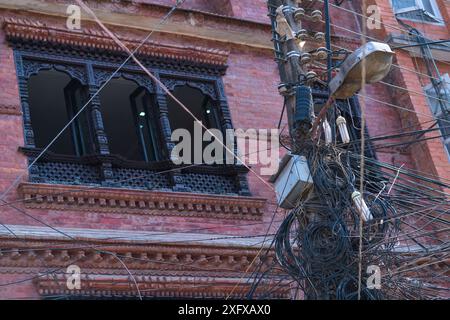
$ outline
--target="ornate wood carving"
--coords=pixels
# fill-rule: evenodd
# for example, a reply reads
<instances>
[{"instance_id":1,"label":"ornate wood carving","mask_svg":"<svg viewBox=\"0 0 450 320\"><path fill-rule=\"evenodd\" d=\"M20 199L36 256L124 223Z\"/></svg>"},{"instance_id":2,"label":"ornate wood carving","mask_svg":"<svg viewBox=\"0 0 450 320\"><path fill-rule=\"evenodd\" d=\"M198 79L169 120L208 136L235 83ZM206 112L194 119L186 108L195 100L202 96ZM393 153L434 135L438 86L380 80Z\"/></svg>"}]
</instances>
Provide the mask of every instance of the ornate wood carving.
<instances>
[{"instance_id":1,"label":"ornate wood carving","mask_svg":"<svg viewBox=\"0 0 450 320\"><path fill-rule=\"evenodd\" d=\"M125 79L133 81L137 84L147 89L149 93L154 93L155 91L154 85L152 81L146 74L140 73L121 72L117 72L113 78L119 78L121 77ZM94 71L96 86L100 87L109 80L112 76L114 71L110 70L102 70L96 69Z\"/></svg>"},{"instance_id":2,"label":"ornate wood carving","mask_svg":"<svg viewBox=\"0 0 450 320\"><path fill-rule=\"evenodd\" d=\"M160 79L168 89L172 91L178 86L182 86L186 85L190 87L198 89L204 94L210 97L211 99L215 100L217 99L217 95L216 90L214 83L204 82L203 82L187 79L165 78Z\"/></svg>"},{"instance_id":3,"label":"ornate wood carving","mask_svg":"<svg viewBox=\"0 0 450 320\"><path fill-rule=\"evenodd\" d=\"M85 68L82 66L78 66L66 64L61 64L24 59L22 67L23 67L23 76L26 78L30 78L30 77L39 73L39 71L46 70L50 70L52 69L63 72L69 75L71 78L76 79L82 84L85 85L87 84L87 77Z\"/></svg>"},{"instance_id":4,"label":"ornate wood carving","mask_svg":"<svg viewBox=\"0 0 450 320\"><path fill-rule=\"evenodd\" d=\"M10 105L0 104L0 114L11 115L20 115L24 114L19 110L21 109L19 105Z\"/></svg>"},{"instance_id":5,"label":"ornate wood carving","mask_svg":"<svg viewBox=\"0 0 450 320\"><path fill-rule=\"evenodd\" d=\"M130 160L126 159L119 155L108 154L104 155L97 154L77 157L77 156L55 154L50 151L46 151L42 156L41 159L45 161L54 162L84 164L95 165L104 162L111 162L115 167L126 168L157 170L164 170L179 169L185 172L211 174L220 174L231 175L248 173L248 167L231 165L217 166L201 165L184 167L183 165L177 166L173 164L170 160L166 160L148 163ZM36 156L41 153L42 149L34 148L20 147L19 151L30 157Z\"/></svg>"},{"instance_id":6,"label":"ornate wood carving","mask_svg":"<svg viewBox=\"0 0 450 320\"><path fill-rule=\"evenodd\" d=\"M265 210L266 200L259 198L238 196L211 195L188 193L129 190L106 188L92 188L80 186L72 186L24 183L19 186L19 193L25 201L25 207L32 208L101 212L120 214L161 215L195 217L213 217L227 219L260 220Z\"/></svg>"},{"instance_id":7,"label":"ornate wood carving","mask_svg":"<svg viewBox=\"0 0 450 320\"><path fill-rule=\"evenodd\" d=\"M15 43L26 41L30 43L45 42L47 45L62 46L81 47L90 50L105 51L111 53L122 53L123 51L106 33L96 28L84 28L79 32L72 32L62 28L48 27L37 20L32 20L11 18L7 18L4 25L5 34L8 40ZM196 46L178 46L148 41L136 54L158 59L162 58L168 60L180 60L200 64L207 64L219 67L225 67L228 58L229 52L216 49L209 49ZM126 46L131 48L136 46L140 43L141 39L137 39L120 37Z\"/></svg>"},{"instance_id":8,"label":"ornate wood carving","mask_svg":"<svg viewBox=\"0 0 450 320\"><path fill-rule=\"evenodd\" d=\"M34 134L33 129L31 123L31 117L28 100L28 84L27 80L23 76L19 76L19 92L22 106L23 114L24 129L25 145L28 147L35 147Z\"/></svg>"},{"instance_id":9,"label":"ornate wood carving","mask_svg":"<svg viewBox=\"0 0 450 320\"><path fill-rule=\"evenodd\" d=\"M236 182L238 186L239 194L243 196L251 196L251 193L249 187L247 176L246 174L238 174L236 177Z\"/></svg>"},{"instance_id":10,"label":"ornate wood carving","mask_svg":"<svg viewBox=\"0 0 450 320\"><path fill-rule=\"evenodd\" d=\"M245 281L240 281L238 277L229 279L209 277L167 276L150 275L136 277L136 281L143 298L179 298L183 299L198 298L222 299L227 298L231 292L234 292L230 298L241 298L243 292L248 292L251 288L251 282ZM35 281L39 294L43 296L62 296L68 299L97 299L120 298L137 299L138 293L134 284L128 276L96 275L86 275L81 278L82 288L78 290L71 291L67 290L67 278L63 275L44 276ZM269 278L263 281L253 295L254 299L290 299L290 288L288 280L284 280ZM280 282L277 288L273 289L274 284Z\"/></svg>"},{"instance_id":11,"label":"ornate wood carving","mask_svg":"<svg viewBox=\"0 0 450 320\"><path fill-rule=\"evenodd\" d=\"M83 176L85 180L74 177L72 184L100 184L107 187L124 187L117 181L115 168L124 168L119 162L126 163L125 168L138 169L143 166L110 155L107 136L104 128L100 105L98 90L119 66L124 57L104 43L101 47L94 46L94 51L91 46L105 40L102 33L86 35L82 33L74 35L65 31L49 29L41 23L24 20L7 20L5 26L6 34L15 47L15 55L24 120L26 147L31 148L35 147L33 130L30 117L27 82L29 78L40 71L53 69L64 72L88 87L90 103L86 111L90 116L97 156L92 157L100 173L99 179L80 169L72 168ZM219 114L223 116L222 130L233 128L221 77L225 69L226 53L195 48L194 52L190 48L171 46L159 46L155 48L150 43L148 48L139 53L144 64L172 90L178 85L187 85L200 90L214 101L214 107L219 109ZM168 190L180 192L197 192L250 195L245 172L237 168L231 171L227 168L217 176L215 181L210 181L204 175L217 170L202 166L194 169L193 174L197 171L203 175L186 175L186 170L169 167L174 170L167 174L171 185L163 187L150 183L148 189ZM129 79L144 87L151 93L155 93L155 100L157 104L162 135L164 154L170 155L174 145L172 141L166 94L152 82L150 78L133 64L128 62L115 76ZM31 182L46 182L45 175L39 172L39 165L35 165L30 172ZM72 159L73 163L91 164L87 156L79 159ZM77 38L61 43L55 34L61 37L68 36ZM48 152L41 161L51 161L52 155ZM64 180L49 180L50 183L68 183ZM71 159L63 158L56 160L67 164ZM36 42L41 42L41 46L36 46ZM24 32L32 32L30 36ZM207 182L201 187L202 181ZM211 186L206 191L205 186Z\"/></svg>"},{"instance_id":12,"label":"ornate wood carving","mask_svg":"<svg viewBox=\"0 0 450 320\"><path fill-rule=\"evenodd\" d=\"M89 89L89 99L92 99L90 106L91 117L93 125L94 133L98 150L97 150L100 155L108 155L110 154L109 150L108 141L104 127L103 121L101 113L100 102L100 97L97 93L99 87L90 84Z\"/></svg>"}]
</instances>

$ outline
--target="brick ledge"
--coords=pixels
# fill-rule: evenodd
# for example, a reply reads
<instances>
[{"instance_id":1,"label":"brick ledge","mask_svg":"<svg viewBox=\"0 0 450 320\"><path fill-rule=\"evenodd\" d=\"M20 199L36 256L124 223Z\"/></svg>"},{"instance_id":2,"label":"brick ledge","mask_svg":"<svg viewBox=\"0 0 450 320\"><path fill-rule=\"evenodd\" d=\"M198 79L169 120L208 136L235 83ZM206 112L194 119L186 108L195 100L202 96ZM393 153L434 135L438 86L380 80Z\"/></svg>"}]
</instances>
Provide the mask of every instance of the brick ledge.
<instances>
[{"instance_id":1,"label":"brick ledge","mask_svg":"<svg viewBox=\"0 0 450 320\"><path fill-rule=\"evenodd\" d=\"M88 211L124 214L156 215L171 216L199 217L252 220L261 220L266 204L266 199L253 197L213 195L190 193L151 191L96 187L95 189L90 187L31 183L21 183L18 188L19 196L24 199L26 208Z\"/></svg>"}]
</instances>

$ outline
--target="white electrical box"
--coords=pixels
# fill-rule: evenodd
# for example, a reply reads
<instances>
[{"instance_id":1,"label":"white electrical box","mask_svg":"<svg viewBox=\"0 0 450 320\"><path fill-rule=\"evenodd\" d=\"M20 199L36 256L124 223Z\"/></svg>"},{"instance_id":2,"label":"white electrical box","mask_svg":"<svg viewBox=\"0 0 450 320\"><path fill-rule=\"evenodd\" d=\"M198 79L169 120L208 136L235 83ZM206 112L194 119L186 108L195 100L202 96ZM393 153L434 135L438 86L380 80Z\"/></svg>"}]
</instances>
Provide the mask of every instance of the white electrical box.
<instances>
[{"instance_id":1,"label":"white electrical box","mask_svg":"<svg viewBox=\"0 0 450 320\"><path fill-rule=\"evenodd\" d=\"M288 209L293 209L303 191L308 187L312 186L313 183L306 157L288 154L283 159L280 164L280 167L277 173L271 178L271 182L274 183L278 203L281 208Z\"/></svg>"}]
</instances>

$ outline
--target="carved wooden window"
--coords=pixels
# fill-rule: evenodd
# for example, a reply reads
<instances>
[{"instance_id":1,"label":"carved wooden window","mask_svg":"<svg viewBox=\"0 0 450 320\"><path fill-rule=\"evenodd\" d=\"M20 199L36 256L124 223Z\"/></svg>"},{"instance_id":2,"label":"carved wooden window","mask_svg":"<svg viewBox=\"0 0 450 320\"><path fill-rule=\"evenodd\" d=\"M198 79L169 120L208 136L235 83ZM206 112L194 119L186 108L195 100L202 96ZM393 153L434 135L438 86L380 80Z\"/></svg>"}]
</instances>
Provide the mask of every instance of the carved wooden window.
<instances>
[{"instance_id":1,"label":"carved wooden window","mask_svg":"<svg viewBox=\"0 0 450 320\"><path fill-rule=\"evenodd\" d=\"M73 122L30 170L30 180L37 183L76 184L134 189L238 195L250 195L246 175L249 171L241 165L210 166L202 164L191 167L176 165L168 159L175 144L170 139L174 129L193 123L193 119L177 105L141 70L131 63L123 66L119 72L114 72L118 66L118 58L112 54L93 57L90 53L79 50L72 55L56 50L52 53L22 44L15 51L15 56L21 102L24 116L25 146L20 149L33 161L42 150L80 110L89 100L89 105L76 118ZM167 60L144 60L149 69L204 122L207 127L225 131L233 128L222 81L223 67ZM97 94L106 82L105 87Z\"/></svg>"}]
</instances>

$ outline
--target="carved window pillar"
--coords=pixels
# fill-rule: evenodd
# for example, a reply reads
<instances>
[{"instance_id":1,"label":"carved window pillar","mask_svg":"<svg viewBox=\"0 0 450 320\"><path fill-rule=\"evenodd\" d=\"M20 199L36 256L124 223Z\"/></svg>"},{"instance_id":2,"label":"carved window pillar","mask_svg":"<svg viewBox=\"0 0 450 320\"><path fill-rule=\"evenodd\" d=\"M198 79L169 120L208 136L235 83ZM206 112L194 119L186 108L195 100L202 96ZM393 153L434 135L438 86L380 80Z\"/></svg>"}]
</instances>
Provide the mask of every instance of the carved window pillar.
<instances>
[{"instance_id":1,"label":"carved window pillar","mask_svg":"<svg viewBox=\"0 0 450 320\"><path fill-rule=\"evenodd\" d=\"M159 116L162 133L162 139L165 146L168 157L171 158L172 151L175 146L171 139L172 131L169 118L169 114L167 98L167 94L157 85L156 92L156 99L159 111ZM191 192L191 189L185 186L184 180L182 175L181 170L174 170L169 173L169 177L172 185L173 191L182 192Z\"/></svg>"},{"instance_id":2,"label":"carved window pillar","mask_svg":"<svg viewBox=\"0 0 450 320\"><path fill-rule=\"evenodd\" d=\"M222 116L221 115L222 123L222 128L225 133L229 130L233 130L231 115L229 108L228 102L226 96L224 86L222 79L218 79L216 82L217 91L219 95L218 103ZM247 196L251 195L248 182L247 176L247 172L240 172L236 175L235 182L240 195ZM235 141L234 146L234 155L239 155L238 149L237 140L234 136ZM238 166L238 160L234 156L234 164Z\"/></svg>"},{"instance_id":3,"label":"carved window pillar","mask_svg":"<svg viewBox=\"0 0 450 320\"><path fill-rule=\"evenodd\" d=\"M25 146L29 148L35 148L34 133L31 122L31 117L29 103L28 78L24 76L22 70L18 74L18 82L20 98L23 115L24 134ZM39 165L37 164L30 168L29 172L30 180L40 182L39 177ZM29 157L28 160L29 163L33 163L37 157Z\"/></svg>"},{"instance_id":4,"label":"carved window pillar","mask_svg":"<svg viewBox=\"0 0 450 320\"><path fill-rule=\"evenodd\" d=\"M16 70L18 78L18 82L20 101L23 114L24 135L25 145L26 147L35 148L34 133L31 122L31 117L29 105L28 77L24 74L23 61L21 55L15 55L16 65ZM38 181L39 177L39 165L35 165L31 167L29 172L30 180ZM29 157L27 162L32 163L36 158L34 157Z\"/></svg>"},{"instance_id":5,"label":"carved window pillar","mask_svg":"<svg viewBox=\"0 0 450 320\"><path fill-rule=\"evenodd\" d=\"M100 88L97 84L94 72L92 65L88 64L88 71L89 83L88 87L89 95L89 100L92 99L90 105L86 111L90 114L91 121L93 128L94 139L97 151L101 155L109 155L110 153L108 144L108 140L105 132L100 106L100 97L98 93ZM102 162L101 165L100 171L102 179L102 184L106 186L110 186L114 185L114 176L111 162Z\"/></svg>"},{"instance_id":6,"label":"carved window pillar","mask_svg":"<svg viewBox=\"0 0 450 320\"><path fill-rule=\"evenodd\" d=\"M23 114L24 132L25 136L25 147L35 147L34 136L33 128L32 128L30 111L28 99L28 79L21 75L18 80L19 91L21 103Z\"/></svg>"},{"instance_id":7,"label":"carved window pillar","mask_svg":"<svg viewBox=\"0 0 450 320\"><path fill-rule=\"evenodd\" d=\"M87 110L90 114L93 126L94 132L95 140L97 151L100 155L110 155L108 144L108 140L105 131L102 117L100 107L100 98L98 94L94 97L99 88L95 85L89 85L89 99L92 99L89 110Z\"/></svg>"}]
</instances>

